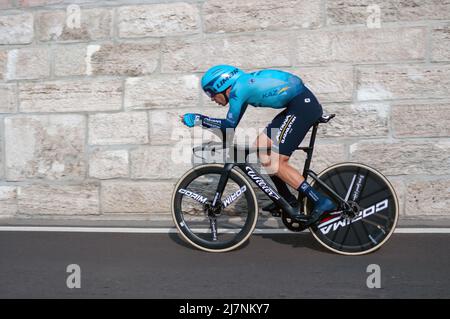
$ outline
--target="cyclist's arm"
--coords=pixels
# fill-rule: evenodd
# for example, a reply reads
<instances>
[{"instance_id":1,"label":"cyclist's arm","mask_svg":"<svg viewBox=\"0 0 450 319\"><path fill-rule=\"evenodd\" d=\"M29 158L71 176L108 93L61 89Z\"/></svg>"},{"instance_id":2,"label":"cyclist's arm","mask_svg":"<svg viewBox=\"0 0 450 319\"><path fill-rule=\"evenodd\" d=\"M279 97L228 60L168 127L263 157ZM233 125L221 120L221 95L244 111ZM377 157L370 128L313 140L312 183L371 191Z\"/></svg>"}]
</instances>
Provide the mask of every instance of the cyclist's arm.
<instances>
[{"instance_id":1,"label":"cyclist's arm","mask_svg":"<svg viewBox=\"0 0 450 319\"><path fill-rule=\"evenodd\" d=\"M230 106L227 115L226 119L220 119L207 117L203 116L201 123L203 127L208 128L216 128L220 129L224 131L229 128L236 128L248 106L245 95L248 92L243 88L239 86L232 90L230 94L229 104ZM235 93L239 90L239 94Z\"/></svg>"},{"instance_id":2,"label":"cyclist's arm","mask_svg":"<svg viewBox=\"0 0 450 319\"><path fill-rule=\"evenodd\" d=\"M215 128L220 129L223 131L229 128L236 128L242 117L247 107L247 104L237 107L230 106L230 108L227 114L227 118L225 119L214 118L206 116L201 115L201 123L203 127L208 128Z\"/></svg>"}]
</instances>

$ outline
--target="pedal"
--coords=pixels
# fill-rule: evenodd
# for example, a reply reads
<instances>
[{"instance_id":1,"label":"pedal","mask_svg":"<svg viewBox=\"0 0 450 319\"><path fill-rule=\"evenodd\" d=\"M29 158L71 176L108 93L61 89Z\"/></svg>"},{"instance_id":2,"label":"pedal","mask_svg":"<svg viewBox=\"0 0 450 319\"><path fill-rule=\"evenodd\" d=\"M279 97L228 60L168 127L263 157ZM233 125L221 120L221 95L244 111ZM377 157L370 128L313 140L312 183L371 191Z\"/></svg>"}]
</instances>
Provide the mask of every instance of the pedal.
<instances>
[{"instance_id":1,"label":"pedal","mask_svg":"<svg viewBox=\"0 0 450 319\"><path fill-rule=\"evenodd\" d=\"M302 215L304 214L297 216L295 217L297 218L292 219L296 222L301 223L306 223L310 222L310 217L306 215Z\"/></svg>"}]
</instances>

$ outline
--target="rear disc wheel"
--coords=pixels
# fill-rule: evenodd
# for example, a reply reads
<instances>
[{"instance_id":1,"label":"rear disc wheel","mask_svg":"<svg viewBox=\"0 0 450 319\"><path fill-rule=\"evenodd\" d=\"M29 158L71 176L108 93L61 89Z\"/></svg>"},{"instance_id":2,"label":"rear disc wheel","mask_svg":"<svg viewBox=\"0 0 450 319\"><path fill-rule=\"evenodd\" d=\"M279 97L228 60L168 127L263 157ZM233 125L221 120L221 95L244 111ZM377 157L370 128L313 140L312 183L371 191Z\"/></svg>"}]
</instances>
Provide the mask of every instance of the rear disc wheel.
<instances>
[{"instance_id":1,"label":"rear disc wheel","mask_svg":"<svg viewBox=\"0 0 450 319\"><path fill-rule=\"evenodd\" d=\"M398 221L398 200L394 189L386 177L376 170L366 165L357 163L342 163L329 167L318 175L320 179L350 204L347 208L333 212L325 213L317 224L309 229L314 237L325 247L334 252L345 255L360 255L372 252L381 247L391 236L394 231ZM328 197L327 191L321 188L319 184L314 181L310 184ZM305 211L310 212L313 206L306 200Z\"/></svg>"}]
</instances>

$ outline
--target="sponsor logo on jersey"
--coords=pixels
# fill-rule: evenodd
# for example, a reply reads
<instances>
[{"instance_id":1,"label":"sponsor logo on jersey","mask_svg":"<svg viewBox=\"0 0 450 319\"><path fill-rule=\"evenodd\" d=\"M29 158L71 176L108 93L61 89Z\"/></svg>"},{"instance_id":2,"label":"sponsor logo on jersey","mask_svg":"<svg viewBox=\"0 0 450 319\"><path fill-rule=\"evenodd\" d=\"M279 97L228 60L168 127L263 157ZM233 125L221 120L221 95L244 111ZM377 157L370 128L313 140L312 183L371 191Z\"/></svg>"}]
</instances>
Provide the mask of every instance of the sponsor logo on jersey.
<instances>
[{"instance_id":1,"label":"sponsor logo on jersey","mask_svg":"<svg viewBox=\"0 0 450 319\"><path fill-rule=\"evenodd\" d=\"M221 123L220 119L218 119L207 118L206 117L205 122L211 123L214 123L221 124Z\"/></svg>"},{"instance_id":2,"label":"sponsor logo on jersey","mask_svg":"<svg viewBox=\"0 0 450 319\"><path fill-rule=\"evenodd\" d=\"M269 97L276 96L278 91L278 89L272 89L272 90L267 92L262 95L262 96L264 99Z\"/></svg>"},{"instance_id":3,"label":"sponsor logo on jersey","mask_svg":"<svg viewBox=\"0 0 450 319\"><path fill-rule=\"evenodd\" d=\"M263 94L262 97L265 98L276 96L281 94L285 92L289 89L289 86L288 86L281 88L282 89L276 88L271 90Z\"/></svg>"},{"instance_id":4,"label":"sponsor logo on jersey","mask_svg":"<svg viewBox=\"0 0 450 319\"><path fill-rule=\"evenodd\" d=\"M283 144L284 143L287 136L290 133L292 126L296 119L296 116L290 115L288 115L283 122L276 136L277 141L281 144Z\"/></svg>"},{"instance_id":5,"label":"sponsor logo on jersey","mask_svg":"<svg viewBox=\"0 0 450 319\"><path fill-rule=\"evenodd\" d=\"M221 128L222 123L220 119L218 119L204 118L203 121L204 126L205 124L208 125L213 128Z\"/></svg>"},{"instance_id":6,"label":"sponsor logo on jersey","mask_svg":"<svg viewBox=\"0 0 450 319\"><path fill-rule=\"evenodd\" d=\"M279 90L278 95L283 93L287 91L289 88L289 86L285 86L287 87L283 87L283 88Z\"/></svg>"}]
</instances>

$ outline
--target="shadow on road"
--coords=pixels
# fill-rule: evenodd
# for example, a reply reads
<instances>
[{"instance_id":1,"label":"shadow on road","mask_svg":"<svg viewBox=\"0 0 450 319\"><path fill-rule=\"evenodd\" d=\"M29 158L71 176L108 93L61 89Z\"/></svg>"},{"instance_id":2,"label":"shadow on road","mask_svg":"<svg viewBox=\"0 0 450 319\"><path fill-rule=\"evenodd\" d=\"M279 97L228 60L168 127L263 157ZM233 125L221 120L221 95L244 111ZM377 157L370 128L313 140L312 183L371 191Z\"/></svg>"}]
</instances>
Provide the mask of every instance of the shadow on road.
<instances>
[{"instance_id":1,"label":"shadow on road","mask_svg":"<svg viewBox=\"0 0 450 319\"><path fill-rule=\"evenodd\" d=\"M178 233L169 233L168 236L172 241L179 245L185 247L183 248L188 248L192 250L195 250L195 247L185 242Z\"/></svg>"},{"instance_id":2,"label":"shadow on road","mask_svg":"<svg viewBox=\"0 0 450 319\"><path fill-rule=\"evenodd\" d=\"M200 250L185 241L178 233L169 233L168 235L171 240L177 244L186 248L188 248L192 250ZM246 242L236 249L232 250L234 251L238 251L248 246L249 242L248 239Z\"/></svg>"},{"instance_id":3,"label":"shadow on road","mask_svg":"<svg viewBox=\"0 0 450 319\"><path fill-rule=\"evenodd\" d=\"M278 244L291 246L293 248L305 248L320 252L323 252L329 254L333 254L332 252L325 248L319 243L315 240L313 236L308 233L304 233L300 234L293 233L291 234L253 234L243 245L232 251L238 251L247 247L251 241L252 237L258 237L264 239L270 239ZM171 233L167 236L176 244L194 251L198 249L185 241L178 233Z\"/></svg>"},{"instance_id":4,"label":"shadow on road","mask_svg":"<svg viewBox=\"0 0 450 319\"><path fill-rule=\"evenodd\" d=\"M270 239L280 244L285 245L289 245L294 248L305 248L313 250L330 254L334 254L333 253L321 245L312 235L308 233L304 233L300 234L293 233L291 234L277 234L257 235L266 239Z\"/></svg>"}]
</instances>

